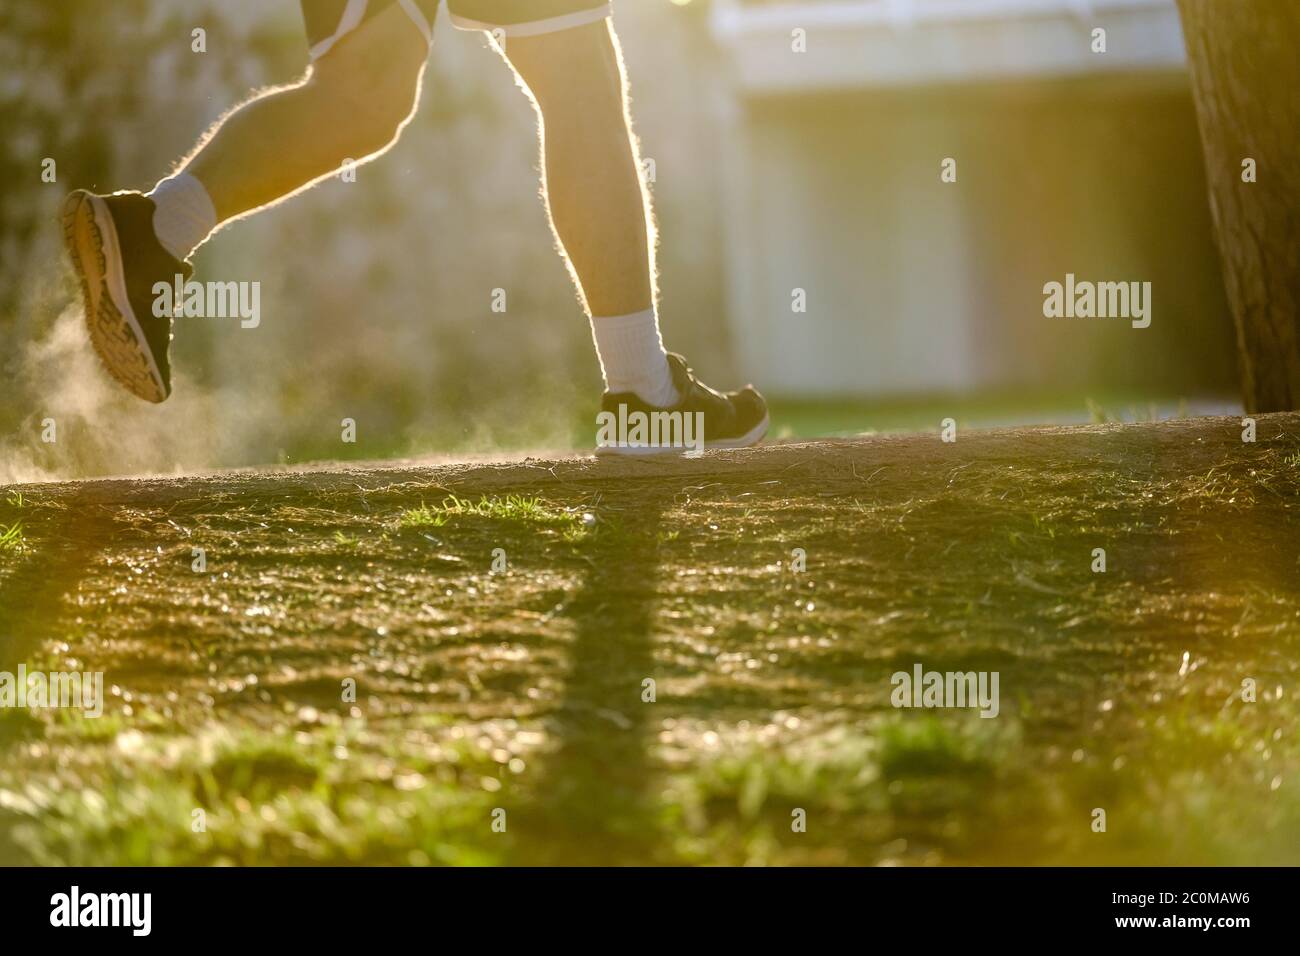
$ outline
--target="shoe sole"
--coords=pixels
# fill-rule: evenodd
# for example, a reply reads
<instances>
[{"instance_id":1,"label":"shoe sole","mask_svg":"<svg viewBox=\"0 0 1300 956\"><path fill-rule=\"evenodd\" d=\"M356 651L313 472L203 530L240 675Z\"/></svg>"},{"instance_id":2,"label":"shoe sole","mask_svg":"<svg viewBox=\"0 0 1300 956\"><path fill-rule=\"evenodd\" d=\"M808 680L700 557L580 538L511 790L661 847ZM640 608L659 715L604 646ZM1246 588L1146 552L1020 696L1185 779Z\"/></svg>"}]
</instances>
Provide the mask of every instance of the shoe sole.
<instances>
[{"instance_id":1,"label":"shoe sole","mask_svg":"<svg viewBox=\"0 0 1300 956\"><path fill-rule=\"evenodd\" d=\"M641 458L665 456L683 456L686 450L677 446L642 446L638 447L598 446L595 450L596 457L610 457ZM761 422L744 435L736 438L705 442L704 450L745 448L755 445L761 441L769 428L770 418L766 413Z\"/></svg>"},{"instance_id":2,"label":"shoe sole","mask_svg":"<svg viewBox=\"0 0 1300 956\"><path fill-rule=\"evenodd\" d=\"M101 198L83 190L76 190L64 201L61 216L65 245L81 284L86 324L92 345L110 376L134 395L150 403L161 403L169 396L151 349L132 310L127 293L118 238L108 207Z\"/></svg>"}]
</instances>

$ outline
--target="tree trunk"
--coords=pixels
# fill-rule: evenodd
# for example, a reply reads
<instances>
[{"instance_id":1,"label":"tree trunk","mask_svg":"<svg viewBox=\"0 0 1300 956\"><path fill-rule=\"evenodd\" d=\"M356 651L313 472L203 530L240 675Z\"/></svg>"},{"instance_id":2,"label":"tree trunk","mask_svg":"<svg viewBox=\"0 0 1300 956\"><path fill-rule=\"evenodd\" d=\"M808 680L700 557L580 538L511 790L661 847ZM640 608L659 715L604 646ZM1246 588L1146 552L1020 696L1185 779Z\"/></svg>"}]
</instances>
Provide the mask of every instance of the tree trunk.
<instances>
[{"instance_id":1,"label":"tree trunk","mask_svg":"<svg viewBox=\"0 0 1300 956\"><path fill-rule=\"evenodd\" d=\"M1238 340L1244 402L1248 412L1300 409L1300 4L1294 0L1179 0L1207 169L1211 208ZM1257 182L1244 182L1244 162L1255 160Z\"/></svg>"}]
</instances>

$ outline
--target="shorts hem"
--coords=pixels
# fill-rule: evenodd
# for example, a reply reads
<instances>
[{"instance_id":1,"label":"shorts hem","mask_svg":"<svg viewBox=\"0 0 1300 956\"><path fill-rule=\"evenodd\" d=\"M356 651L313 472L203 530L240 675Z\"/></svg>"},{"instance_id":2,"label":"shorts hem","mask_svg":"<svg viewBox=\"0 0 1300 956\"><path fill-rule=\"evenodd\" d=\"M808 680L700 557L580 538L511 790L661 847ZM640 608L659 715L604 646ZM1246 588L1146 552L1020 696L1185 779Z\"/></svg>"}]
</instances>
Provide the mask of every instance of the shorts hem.
<instances>
[{"instance_id":1,"label":"shorts hem","mask_svg":"<svg viewBox=\"0 0 1300 956\"><path fill-rule=\"evenodd\" d=\"M500 30L506 38L544 35L591 24L609 18L612 12L612 3L607 3L598 7L534 21L512 24L494 24L470 19L451 13L450 18L456 28L464 30L494 32Z\"/></svg>"},{"instance_id":2,"label":"shorts hem","mask_svg":"<svg viewBox=\"0 0 1300 956\"><path fill-rule=\"evenodd\" d=\"M309 48L309 60L314 62L327 53L343 38L364 26L366 20L367 0L349 0L333 33ZM397 0L397 4L407 14L408 18L420 32L429 46L433 44L432 26L415 0Z\"/></svg>"}]
</instances>

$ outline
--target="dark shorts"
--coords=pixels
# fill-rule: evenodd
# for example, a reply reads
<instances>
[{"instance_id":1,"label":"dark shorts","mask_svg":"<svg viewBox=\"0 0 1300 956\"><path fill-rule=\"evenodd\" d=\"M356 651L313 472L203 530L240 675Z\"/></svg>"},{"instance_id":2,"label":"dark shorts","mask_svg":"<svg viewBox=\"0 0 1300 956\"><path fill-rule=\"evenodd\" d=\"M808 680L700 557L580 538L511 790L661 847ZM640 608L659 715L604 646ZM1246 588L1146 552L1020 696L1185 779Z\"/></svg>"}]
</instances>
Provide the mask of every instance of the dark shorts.
<instances>
[{"instance_id":1,"label":"dark shorts","mask_svg":"<svg viewBox=\"0 0 1300 956\"><path fill-rule=\"evenodd\" d=\"M527 36L554 32L598 21L610 15L611 0L446 0L454 26L469 30L501 31L504 36ZM390 6L399 4L428 41L432 41L432 26L440 0L301 0L312 59L322 56L342 37Z\"/></svg>"}]
</instances>

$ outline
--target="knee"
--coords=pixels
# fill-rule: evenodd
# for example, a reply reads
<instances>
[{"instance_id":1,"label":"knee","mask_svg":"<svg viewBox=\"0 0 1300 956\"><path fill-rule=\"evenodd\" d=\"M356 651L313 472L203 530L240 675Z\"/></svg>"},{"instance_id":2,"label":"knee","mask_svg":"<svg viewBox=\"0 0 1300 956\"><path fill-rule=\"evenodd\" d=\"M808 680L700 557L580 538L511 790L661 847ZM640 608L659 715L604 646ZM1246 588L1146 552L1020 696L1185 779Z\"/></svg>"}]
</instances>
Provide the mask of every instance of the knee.
<instances>
[{"instance_id":1,"label":"knee","mask_svg":"<svg viewBox=\"0 0 1300 956\"><path fill-rule=\"evenodd\" d=\"M378 56L365 48L350 49L343 45L318 59L308 81L327 104L338 125L356 142L356 152L367 155L390 145L413 114L418 101L424 59L389 51L387 56Z\"/></svg>"}]
</instances>

